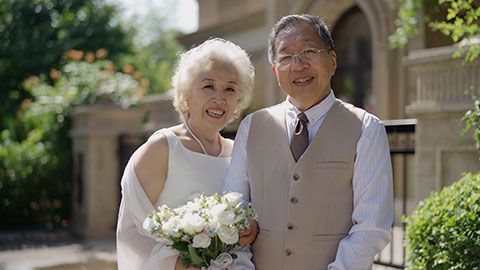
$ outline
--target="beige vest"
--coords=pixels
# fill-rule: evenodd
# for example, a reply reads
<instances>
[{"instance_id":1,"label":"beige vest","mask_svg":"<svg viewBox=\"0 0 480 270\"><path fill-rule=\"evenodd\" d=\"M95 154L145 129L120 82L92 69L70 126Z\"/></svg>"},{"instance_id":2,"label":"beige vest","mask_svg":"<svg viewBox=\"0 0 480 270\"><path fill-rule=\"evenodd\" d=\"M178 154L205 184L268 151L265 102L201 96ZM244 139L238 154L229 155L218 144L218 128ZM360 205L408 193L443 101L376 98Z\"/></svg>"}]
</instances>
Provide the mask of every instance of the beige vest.
<instances>
[{"instance_id":1,"label":"beige vest","mask_svg":"<svg viewBox=\"0 0 480 270\"><path fill-rule=\"evenodd\" d=\"M252 204L257 212L260 230L256 240L252 245L253 261L257 270L278 270L327 269L327 265L334 261L339 241L346 236L352 225L353 197L352 181L354 160L356 155L356 146L361 134L364 111L340 100L336 100L314 138L301 158L296 164L290 151L285 121L285 106L280 104L254 113L247 142L247 151L248 173Z\"/></svg>"}]
</instances>

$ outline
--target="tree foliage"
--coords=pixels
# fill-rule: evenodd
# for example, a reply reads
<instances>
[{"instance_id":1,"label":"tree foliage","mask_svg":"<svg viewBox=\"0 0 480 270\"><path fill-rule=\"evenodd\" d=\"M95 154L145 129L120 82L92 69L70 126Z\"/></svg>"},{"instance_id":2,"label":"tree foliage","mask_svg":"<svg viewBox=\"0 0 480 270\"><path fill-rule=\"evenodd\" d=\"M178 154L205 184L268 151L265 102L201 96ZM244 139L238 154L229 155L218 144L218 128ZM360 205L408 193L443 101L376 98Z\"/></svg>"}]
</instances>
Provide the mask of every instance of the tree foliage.
<instances>
[{"instance_id":1,"label":"tree foliage","mask_svg":"<svg viewBox=\"0 0 480 270\"><path fill-rule=\"evenodd\" d=\"M395 21L396 29L394 33L389 37L389 43L392 48L399 48L404 46L413 38L419 34L421 24L417 18L420 10L425 5L433 5L437 10L444 9L447 11L445 17L440 20L432 20L430 14L426 14L423 19L433 31L440 31L442 34L451 38L453 42L458 42L463 39L480 38L480 27L479 23L480 13L480 1L476 0L393 0L398 6L398 17ZM468 45L468 50L461 49L454 54L454 57L460 57L465 54L465 60L471 62L479 56L480 52L480 45L479 47L479 43Z\"/></svg>"},{"instance_id":2,"label":"tree foliage","mask_svg":"<svg viewBox=\"0 0 480 270\"><path fill-rule=\"evenodd\" d=\"M462 136L463 135L471 128L473 128L473 135L476 142L476 147L479 152L480 152L480 100L476 99L474 103L474 109L470 110L468 110L463 118L466 124L466 126L462 132Z\"/></svg>"},{"instance_id":3,"label":"tree foliage","mask_svg":"<svg viewBox=\"0 0 480 270\"><path fill-rule=\"evenodd\" d=\"M69 135L70 127L70 112L78 105L95 103L104 98L125 108L138 104L146 91L142 84L142 77L131 70L126 73L117 71L112 61L96 58L106 56L105 50L98 50L95 54L72 50L68 54L70 59L58 70L53 68L49 73L49 79L45 76L31 76L25 82L25 87L32 97L24 100L11 127L0 132L0 209L1 229L9 228L44 227L68 227L71 210L72 164L71 140Z\"/></svg>"},{"instance_id":4,"label":"tree foliage","mask_svg":"<svg viewBox=\"0 0 480 270\"><path fill-rule=\"evenodd\" d=\"M124 22L133 40L135 53L124 55L120 60L121 64L131 65L142 74L149 82L148 93L152 94L157 93L161 93L171 89L171 79L173 75L174 66L178 58L178 54L183 48L181 44L177 41L177 37L182 33L168 27L168 10L154 5L152 9L142 16L135 16ZM164 5L175 8L177 3L174 0L165 1Z\"/></svg>"},{"instance_id":5,"label":"tree foliage","mask_svg":"<svg viewBox=\"0 0 480 270\"><path fill-rule=\"evenodd\" d=\"M81 1L67 0L1 0L0 5L0 54L0 113L3 120L0 124L0 128L5 126L4 120L15 113L21 101L30 95L22 85L25 79L31 75L48 73L52 68L58 67L61 63L61 57L67 50L74 49L88 51L94 51L101 48L107 49L111 57L131 51L131 44L125 31L122 27L112 20L116 13L116 7L104 4L98 0L85 0Z\"/></svg>"}]
</instances>

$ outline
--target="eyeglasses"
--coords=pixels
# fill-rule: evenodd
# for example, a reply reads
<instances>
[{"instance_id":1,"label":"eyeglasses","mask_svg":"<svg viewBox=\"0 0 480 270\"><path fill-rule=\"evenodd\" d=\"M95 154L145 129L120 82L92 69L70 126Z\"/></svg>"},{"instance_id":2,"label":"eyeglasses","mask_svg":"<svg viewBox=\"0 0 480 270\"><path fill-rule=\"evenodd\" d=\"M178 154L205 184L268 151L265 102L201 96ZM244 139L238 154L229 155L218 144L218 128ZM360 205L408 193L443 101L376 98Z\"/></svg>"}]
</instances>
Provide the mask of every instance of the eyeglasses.
<instances>
[{"instance_id":1,"label":"eyeglasses","mask_svg":"<svg viewBox=\"0 0 480 270\"><path fill-rule=\"evenodd\" d=\"M302 62L311 64L312 63L318 62L320 59L320 53L323 52L327 52L331 50L332 49L318 49L310 48L302 51L296 54L282 54L278 56L278 60L276 61L278 69L282 70L286 70L290 68L294 61L294 57L298 57L298 60L302 61Z\"/></svg>"}]
</instances>

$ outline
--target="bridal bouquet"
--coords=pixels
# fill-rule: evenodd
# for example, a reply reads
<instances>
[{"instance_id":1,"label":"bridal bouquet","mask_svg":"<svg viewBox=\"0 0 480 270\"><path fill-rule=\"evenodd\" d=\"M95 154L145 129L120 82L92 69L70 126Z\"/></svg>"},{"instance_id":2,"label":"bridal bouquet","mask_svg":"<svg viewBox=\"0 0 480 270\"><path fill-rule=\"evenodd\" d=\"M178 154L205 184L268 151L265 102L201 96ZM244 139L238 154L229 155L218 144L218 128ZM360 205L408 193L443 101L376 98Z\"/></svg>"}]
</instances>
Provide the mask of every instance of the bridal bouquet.
<instances>
[{"instance_id":1,"label":"bridal bouquet","mask_svg":"<svg viewBox=\"0 0 480 270\"><path fill-rule=\"evenodd\" d=\"M232 250L239 245L239 232L250 227L249 220L257 219L250 203L245 210L241 204L242 194L236 192L232 192L221 195L215 194L211 196L202 195L182 206L174 209L169 208L165 205L160 207L144 220L143 227L153 235L159 241L164 243L180 252L180 257L185 267L194 266L209 270L226 269L237 257Z\"/></svg>"}]
</instances>

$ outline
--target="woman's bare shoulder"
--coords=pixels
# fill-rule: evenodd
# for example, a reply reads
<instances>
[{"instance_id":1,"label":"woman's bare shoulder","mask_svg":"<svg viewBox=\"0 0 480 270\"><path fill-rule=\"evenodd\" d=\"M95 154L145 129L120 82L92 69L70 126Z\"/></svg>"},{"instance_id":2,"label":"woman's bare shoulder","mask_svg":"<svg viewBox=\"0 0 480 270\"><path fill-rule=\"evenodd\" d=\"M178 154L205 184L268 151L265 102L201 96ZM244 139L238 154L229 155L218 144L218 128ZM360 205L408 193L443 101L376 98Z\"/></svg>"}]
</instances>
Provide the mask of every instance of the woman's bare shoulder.
<instances>
[{"instance_id":1,"label":"woman's bare shoulder","mask_svg":"<svg viewBox=\"0 0 480 270\"><path fill-rule=\"evenodd\" d=\"M163 188L168 171L168 153L169 149L168 144L168 140L165 134L156 134L148 139L149 140L138 149L134 157L133 162L134 169L140 183L152 204L155 202Z\"/></svg>"}]
</instances>

